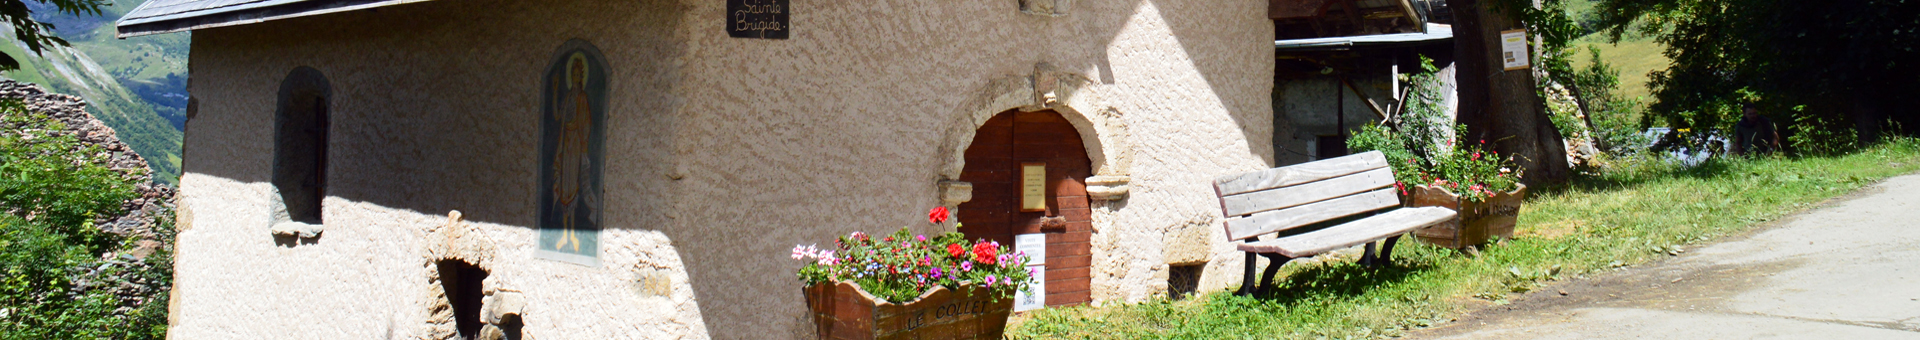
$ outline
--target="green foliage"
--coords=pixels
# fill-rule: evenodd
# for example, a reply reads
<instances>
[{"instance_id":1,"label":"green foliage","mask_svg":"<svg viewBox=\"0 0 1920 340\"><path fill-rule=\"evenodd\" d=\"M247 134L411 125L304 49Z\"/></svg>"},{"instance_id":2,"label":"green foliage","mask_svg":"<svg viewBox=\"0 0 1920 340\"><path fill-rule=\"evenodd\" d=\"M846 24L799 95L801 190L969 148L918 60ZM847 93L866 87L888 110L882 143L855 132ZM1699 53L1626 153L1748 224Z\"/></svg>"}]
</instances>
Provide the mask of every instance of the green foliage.
<instances>
[{"instance_id":1,"label":"green foliage","mask_svg":"<svg viewBox=\"0 0 1920 340\"><path fill-rule=\"evenodd\" d=\"M1437 69L1428 58L1422 57L1422 72L1410 76L1410 89L1403 116L1392 122L1392 126L1369 124L1348 139L1348 148L1355 152L1382 151L1396 175L1396 185L1405 190L1410 186L1433 185L1461 194L1463 199L1471 201L1482 201L1496 192L1505 192L1516 188L1517 177L1510 170L1513 166L1510 160L1501 159L1494 153L1485 151L1478 145L1457 145L1452 132L1464 130L1465 126L1447 126L1451 121L1445 111L1441 80L1437 78Z\"/></svg>"},{"instance_id":2,"label":"green foliage","mask_svg":"<svg viewBox=\"0 0 1920 340\"><path fill-rule=\"evenodd\" d=\"M894 234L877 238L858 232L837 239L832 249L795 245L792 258L808 262L796 274L805 285L828 284L840 281L854 282L869 293L888 301L899 303L912 301L934 286L957 287L964 285L980 285L997 293L996 298L1010 296L1033 283L1026 265L1030 260L1023 254L1013 252L1011 246L987 240L968 241L962 233L950 232L932 237L912 234L904 227ZM945 208L936 208L942 221L945 217Z\"/></svg>"},{"instance_id":3,"label":"green foliage","mask_svg":"<svg viewBox=\"0 0 1920 340\"><path fill-rule=\"evenodd\" d=\"M1762 113L1779 122L1800 122L1805 115L1821 116L1814 121L1839 121L1841 116L1858 115L1861 122L1878 122L1879 114L1911 122L1917 115L1901 108L1906 94L1920 90L1920 52L1913 49L1920 44L1920 1L1880 0L1829 2L1758 0L1703 1L1682 0L1601 0L1596 9L1599 26L1617 39L1630 30L1657 37L1673 65L1650 75L1655 101L1650 105L1649 121L1659 121L1694 134L1706 134L1725 129L1735 121L1726 106L1745 100L1763 105ZM1845 134L1828 130L1817 135L1830 136ZM1789 111L1784 108L1805 106L1805 110ZM1841 127L1837 123L1822 129ZM1854 126L1873 128L1871 124Z\"/></svg>"},{"instance_id":4,"label":"green foliage","mask_svg":"<svg viewBox=\"0 0 1920 340\"><path fill-rule=\"evenodd\" d=\"M115 0L95 12L64 13L52 2L25 1L27 7L39 21L59 26L51 32L72 43L70 49L50 49L36 53L21 44L0 44L0 52L19 58L19 68L5 73L8 78L39 85L50 92L81 96L87 99L89 112L116 130L116 136L149 161L156 181L174 184L179 174L179 155L186 97L184 78L190 37L186 32L119 39L115 37L114 20L141 4L140 0ZM95 63L103 73L89 72L93 67ZM61 67L80 72L61 72Z\"/></svg>"},{"instance_id":5,"label":"green foliage","mask_svg":"<svg viewBox=\"0 0 1920 340\"><path fill-rule=\"evenodd\" d=\"M96 162L99 149L86 146L71 136L51 136L46 132L59 126L22 109L17 102L0 102L0 124L9 128L0 135L0 211L8 212L0 215L0 339L164 339L166 315L166 287L171 285L171 254L163 247L141 260L129 255L103 256L124 251L140 241L99 231L93 224L96 219L121 213L120 202L133 198L132 183ZM154 231L162 244L170 243L173 235L170 218L161 215Z\"/></svg>"},{"instance_id":6,"label":"green foliage","mask_svg":"<svg viewBox=\"0 0 1920 340\"><path fill-rule=\"evenodd\" d=\"M1793 147L1797 153L1809 155L1834 155L1854 150L1857 146L1857 136L1855 131L1842 124L1838 120L1816 115L1804 114L1795 116L1795 122L1790 126L1791 134L1786 137L1786 142Z\"/></svg>"},{"instance_id":7,"label":"green foliage","mask_svg":"<svg viewBox=\"0 0 1920 340\"><path fill-rule=\"evenodd\" d=\"M56 28L54 24L44 22L33 17L33 9L29 7L25 0L0 0L0 19L4 19L14 29L15 41L25 46L36 54L54 46L68 46L68 41L48 33ZM104 0L33 0L37 3L54 5L57 12L74 15L100 15L102 7L110 4ZM14 70L20 67L19 61L12 56L0 54L0 71Z\"/></svg>"},{"instance_id":8,"label":"green foliage","mask_svg":"<svg viewBox=\"0 0 1920 340\"><path fill-rule=\"evenodd\" d=\"M1715 159L1701 166L1685 167L1651 158L1628 158L1561 189L1546 189L1532 192L1516 225L1517 237L1472 257L1418 242L1404 241L1395 249L1393 266L1367 267L1342 259L1284 266L1277 291L1257 298L1237 297L1226 291L1180 301L1156 299L1141 303L1103 308L1044 309L1017 316L1008 339L1344 339L1399 337L1415 329L1437 326L1488 302L1497 304L1554 280L1571 279L1668 257L1672 250L1746 232L1771 221L1886 178L1920 170L1920 140L1903 138L1838 157Z\"/></svg>"},{"instance_id":9,"label":"green foliage","mask_svg":"<svg viewBox=\"0 0 1920 340\"><path fill-rule=\"evenodd\" d=\"M56 127L44 122L45 116L31 113L15 101L0 101L0 126L18 127L41 131L24 136L17 134L0 134L0 205L37 220L45 220L50 225L90 230L83 225L96 217L118 212L121 202L133 197L132 185L122 180L120 174L97 164L105 161L99 147L83 144L73 135L49 136L43 132Z\"/></svg>"},{"instance_id":10,"label":"green foliage","mask_svg":"<svg viewBox=\"0 0 1920 340\"><path fill-rule=\"evenodd\" d=\"M1554 124L1567 136L1592 135L1602 152L1627 153L1642 151L1641 147L1651 144L1651 140L1639 133L1647 127L1635 118L1640 116L1636 111L1640 105L1638 100L1619 95L1620 73L1613 65L1602 58L1600 48L1588 44L1587 48L1589 61L1582 67L1575 67L1572 58L1572 48L1548 52L1540 64L1547 70L1553 82L1563 85L1575 101L1571 106L1551 107ZM1582 107L1588 113L1584 121L1576 117Z\"/></svg>"}]
</instances>

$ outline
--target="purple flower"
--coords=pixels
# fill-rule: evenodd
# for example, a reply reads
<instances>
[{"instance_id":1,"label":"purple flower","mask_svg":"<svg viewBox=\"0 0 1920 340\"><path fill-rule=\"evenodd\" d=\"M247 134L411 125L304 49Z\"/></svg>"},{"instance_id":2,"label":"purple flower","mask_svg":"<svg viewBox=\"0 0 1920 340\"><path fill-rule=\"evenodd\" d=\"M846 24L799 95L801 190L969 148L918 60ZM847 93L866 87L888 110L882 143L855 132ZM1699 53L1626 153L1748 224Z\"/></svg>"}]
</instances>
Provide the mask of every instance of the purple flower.
<instances>
[{"instance_id":1,"label":"purple flower","mask_svg":"<svg viewBox=\"0 0 1920 340\"><path fill-rule=\"evenodd\" d=\"M986 276L985 281L987 286L992 286L996 281L996 277L993 275L990 275Z\"/></svg>"},{"instance_id":2,"label":"purple flower","mask_svg":"<svg viewBox=\"0 0 1920 340\"><path fill-rule=\"evenodd\" d=\"M970 271L973 267L972 262L970 261L963 261L960 266L962 269L962 271Z\"/></svg>"},{"instance_id":3,"label":"purple flower","mask_svg":"<svg viewBox=\"0 0 1920 340\"><path fill-rule=\"evenodd\" d=\"M941 269L936 267L931 269L931 277L937 279L941 277L942 277L942 273Z\"/></svg>"}]
</instances>

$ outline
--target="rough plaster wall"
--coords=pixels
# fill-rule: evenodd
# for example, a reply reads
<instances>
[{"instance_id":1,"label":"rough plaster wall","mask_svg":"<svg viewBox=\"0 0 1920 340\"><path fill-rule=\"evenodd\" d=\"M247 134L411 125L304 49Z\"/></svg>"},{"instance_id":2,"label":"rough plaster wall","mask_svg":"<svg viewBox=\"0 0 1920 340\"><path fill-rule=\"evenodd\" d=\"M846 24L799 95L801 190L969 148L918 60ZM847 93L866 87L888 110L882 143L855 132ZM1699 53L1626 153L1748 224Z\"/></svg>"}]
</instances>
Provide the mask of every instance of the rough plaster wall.
<instances>
[{"instance_id":1,"label":"rough plaster wall","mask_svg":"<svg viewBox=\"0 0 1920 340\"><path fill-rule=\"evenodd\" d=\"M971 129L966 114L1034 105L1034 99L984 100L1009 93L993 88L995 81L1028 77L1041 64L1084 79L1061 105L1098 138L1105 175L1131 176L1129 198L1097 206L1095 295L1102 301L1137 301L1165 291L1166 262L1209 261L1201 288L1213 290L1238 281L1240 256L1222 241L1209 182L1214 175L1265 168L1272 161L1271 32L1262 1L1156 1L1082 2L1063 18L1020 14L1015 2L795 2L792 40L730 39L720 29L723 1L530 1L440 1L199 31L194 39L193 92L199 106L189 128L182 203L194 212L180 238L175 332L182 338L414 338L428 335L431 246L450 236L432 232L452 209L462 211L476 232L459 237L493 244L487 287L526 294L525 331L535 338L793 338L810 332L788 248L855 231L882 232L913 224L937 201L936 183L953 164L951 129ZM586 39L605 52L611 71L606 181L609 206L598 267L533 259L538 86L553 50L569 38ZM276 240L266 231L273 105L281 77L296 66L312 66L325 74L335 91L325 234L310 242ZM633 286L638 275L665 268L674 283L667 297L650 297Z\"/></svg>"}]
</instances>

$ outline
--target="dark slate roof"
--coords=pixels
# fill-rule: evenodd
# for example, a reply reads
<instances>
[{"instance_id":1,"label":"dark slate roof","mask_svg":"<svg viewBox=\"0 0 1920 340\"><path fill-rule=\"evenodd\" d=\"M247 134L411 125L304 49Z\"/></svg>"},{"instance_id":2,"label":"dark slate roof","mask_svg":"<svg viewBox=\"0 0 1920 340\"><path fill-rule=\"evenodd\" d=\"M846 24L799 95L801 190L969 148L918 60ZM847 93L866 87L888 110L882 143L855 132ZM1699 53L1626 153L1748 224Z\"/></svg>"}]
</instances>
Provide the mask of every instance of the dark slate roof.
<instances>
[{"instance_id":1,"label":"dark slate roof","mask_svg":"<svg viewBox=\"0 0 1920 340\"><path fill-rule=\"evenodd\" d=\"M129 12L116 23L118 37L126 37L246 24L297 17L355 10L428 0L149 0Z\"/></svg>"}]
</instances>

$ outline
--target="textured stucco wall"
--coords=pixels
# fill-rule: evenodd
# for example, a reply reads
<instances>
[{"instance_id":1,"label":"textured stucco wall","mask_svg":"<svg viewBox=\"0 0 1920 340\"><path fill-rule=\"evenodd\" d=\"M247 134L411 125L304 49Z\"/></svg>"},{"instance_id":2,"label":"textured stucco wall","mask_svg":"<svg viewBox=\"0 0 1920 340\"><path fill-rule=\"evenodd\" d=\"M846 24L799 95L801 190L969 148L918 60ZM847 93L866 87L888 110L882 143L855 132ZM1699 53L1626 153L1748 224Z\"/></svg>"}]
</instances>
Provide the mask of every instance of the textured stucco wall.
<instances>
[{"instance_id":1,"label":"textured stucco wall","mask_svg":"<svg viewBox=\"0 0 1920 340\"><path fill-rule=\"evenodd\" d=\"M1128 177L1127 199L1096 203L1094 297L1102 303L1139 301L1165 291L1167 264L1207 262L1203 290L1237 283L1241 256L1220 240L1218 209L1208 185L1211 177L1272 164L1272 32L1263 1L1147 0L1074 3L1065 17L1022 14L1015 0L979 2L919 1L793 2L791 40L730 39L723 33L724 1L519 1L467 0L431 2L198 31L193 42L193 113L187 129L174 325L175 338L423 338L444 331L433 312L432 260L462 258L488 269L487 290L524 294L526 333L536 339L651 338L790 338L807 336L805 309L787 249L857 230L881 232L916 223L925 209L940 204L937 182L956 177L972 129L996 113L1018 108L1058 109L1080 128L1099 175ZM599 266L534 259L539 80L554 50L573 37L594 43L607 57L610 70L605 219ZM323 72L334 93L324 234L314 240L277 239L268 232L274 96L287 72L303 65ZM673 283L665 297L647 294L642 277L664 273ZM448 222L452 210L464 213L464 222Z\"/></svg>"}]
</instances>

